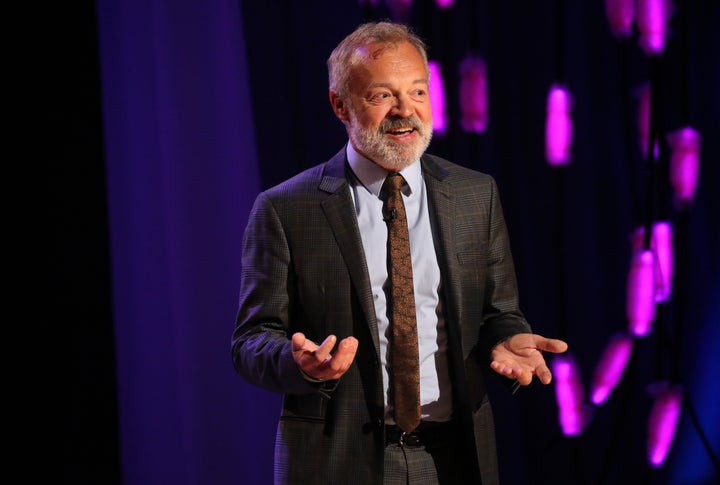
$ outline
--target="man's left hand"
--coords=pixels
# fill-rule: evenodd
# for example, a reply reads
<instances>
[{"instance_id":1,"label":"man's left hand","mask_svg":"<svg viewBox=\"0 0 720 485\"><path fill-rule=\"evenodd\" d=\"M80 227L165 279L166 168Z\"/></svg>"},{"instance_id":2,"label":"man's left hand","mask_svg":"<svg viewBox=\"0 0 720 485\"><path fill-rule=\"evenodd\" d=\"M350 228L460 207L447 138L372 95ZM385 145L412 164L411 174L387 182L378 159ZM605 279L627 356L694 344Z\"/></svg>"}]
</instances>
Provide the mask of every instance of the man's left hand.
<instances>
[{"instance_id":1,"label":"man's left hand","mask_svg":"<svg viewBox=\"0 0 720 485\"><path fill-rule=\"evenodd\" d=\"M512 379L516 379L521 385L528 385L532 382L532 378L535 374L543 384L549 384L552 379L552 374L543 357L542 352L562 353L566 351L568 347L567 343L558 339L551 339L529 333L522 333L513 336L495 346L491 352L491 368L499 374Z\"/></svg>"}]
</instances>

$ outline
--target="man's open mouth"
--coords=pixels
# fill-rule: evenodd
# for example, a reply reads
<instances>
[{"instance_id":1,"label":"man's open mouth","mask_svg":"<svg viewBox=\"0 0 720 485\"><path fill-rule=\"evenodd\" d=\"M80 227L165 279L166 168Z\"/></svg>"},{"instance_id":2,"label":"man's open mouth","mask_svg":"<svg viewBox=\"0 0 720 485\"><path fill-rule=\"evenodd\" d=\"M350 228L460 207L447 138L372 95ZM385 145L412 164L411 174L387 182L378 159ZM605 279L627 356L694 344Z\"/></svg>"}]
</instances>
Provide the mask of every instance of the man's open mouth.
<instances>
[{"instance_id":1,"label":"man's open mouth","mask_svg":"<svg viewBox=\"0 0 720 485\"><path fill-rule=\"evenodd\" d=\"M397 135L403 135L408 134L416 130L415 129L414 127L406 127L404 128L398 128L386 130L388 134Z\"/></svg>"}]
</instances>

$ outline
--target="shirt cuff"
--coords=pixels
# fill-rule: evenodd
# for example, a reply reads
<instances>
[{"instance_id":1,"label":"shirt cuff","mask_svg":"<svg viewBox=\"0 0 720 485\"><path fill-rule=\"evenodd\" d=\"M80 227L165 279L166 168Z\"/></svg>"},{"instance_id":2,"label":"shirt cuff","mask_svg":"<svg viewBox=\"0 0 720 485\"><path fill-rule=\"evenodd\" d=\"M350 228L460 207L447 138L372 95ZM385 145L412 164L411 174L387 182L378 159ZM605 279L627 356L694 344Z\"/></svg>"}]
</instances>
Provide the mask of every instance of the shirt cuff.
<instances>
[{"instance_id":1,"label":"shirt cuff","mask_svg":"<svg viewBox=\"0 0 720 485\"><path fill-rule=\"evenodd\" d=\"M319 383L326 382L326 379L322 379L313 377L306 373L303 369L298 367L300 371L303 378L308 381L314 383Z\"/></svg>"}]
</instances>

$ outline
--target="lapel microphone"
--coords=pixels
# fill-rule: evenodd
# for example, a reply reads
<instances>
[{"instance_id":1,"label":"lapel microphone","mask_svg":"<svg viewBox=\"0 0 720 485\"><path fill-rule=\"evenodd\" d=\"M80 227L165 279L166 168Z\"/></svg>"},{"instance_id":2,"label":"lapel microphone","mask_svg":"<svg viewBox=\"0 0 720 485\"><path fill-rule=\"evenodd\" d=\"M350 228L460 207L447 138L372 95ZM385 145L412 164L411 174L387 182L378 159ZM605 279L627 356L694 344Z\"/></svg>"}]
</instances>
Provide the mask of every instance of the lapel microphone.
<instances>
[{"instance_id":1,"label":"lapel microphone","mask_svg":"<svg viewBox=\"0 0 720 485\"><path fill-rule=\"evenodd\" d=\"M391 209L385 217L383 217L383 221L388 222L394 221L398 216L397 209Z\"/></svg>"}]
</instances>

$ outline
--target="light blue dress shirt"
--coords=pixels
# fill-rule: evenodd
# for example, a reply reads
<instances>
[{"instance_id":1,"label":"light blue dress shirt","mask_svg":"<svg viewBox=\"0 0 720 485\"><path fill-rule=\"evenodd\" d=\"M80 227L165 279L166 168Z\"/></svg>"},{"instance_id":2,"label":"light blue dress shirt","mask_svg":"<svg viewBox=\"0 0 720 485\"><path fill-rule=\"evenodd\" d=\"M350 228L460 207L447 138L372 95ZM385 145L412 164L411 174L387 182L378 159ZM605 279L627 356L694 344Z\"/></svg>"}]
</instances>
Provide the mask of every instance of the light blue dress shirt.
<instances>
[{"instance_id":1,"label":"light blue dress shirt","mask_svg":"<svg viewBox=\"0 0 720 485\"><path fill-rule=\"evenodd\" d=\"M420 369L421 405L422 419L433 421L446 421L451 418L452 400L447 361L447 342L444 319L442 314L440 292L441 278L432 236L427 195L420 162L416 161L400 172L408 183L402 188L409 229L415 298L417 311ZM386 289L388 282L387 259L387 227L382 211L383 203L379 195L388 172L358 153L348 144L347 155L350 166L356 178L349 181L368 267L378 325L387 423L393 423L392 410L388 403L388 338L389 326Z\"/></svg>"}]
</instances>

